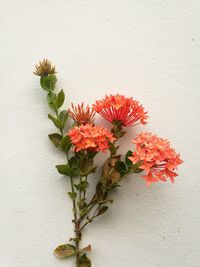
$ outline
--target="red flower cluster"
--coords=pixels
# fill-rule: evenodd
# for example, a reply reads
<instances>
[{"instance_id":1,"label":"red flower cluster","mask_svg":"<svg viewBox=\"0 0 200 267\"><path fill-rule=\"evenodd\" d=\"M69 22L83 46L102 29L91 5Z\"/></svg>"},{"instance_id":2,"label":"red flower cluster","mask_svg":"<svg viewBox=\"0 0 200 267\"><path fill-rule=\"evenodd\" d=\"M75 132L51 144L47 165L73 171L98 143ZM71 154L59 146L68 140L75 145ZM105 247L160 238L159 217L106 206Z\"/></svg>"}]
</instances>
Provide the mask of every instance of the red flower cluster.
<instances>
[{"instance_id":1,"label":"red flower cluster","mask_svg":"<svg viewBox=\"0 0 200 267\"><path fill-rule=\"evenodd\" d=\"M145 170L147 174L142 177L147 181L147 185L149 185L153 182L162 181L167 181L167 178L171 178L170 179L173 184L174 178L178 175L174 171L177 167L177 166L183 162L180 158L180 155L176 153L176 151L170 147L169 141L158 137L149 133L140 133L132 142L137 146L135 151L129 159L134 163L141 162L140 168Z\"/></svg>"},{"instance_id":2,"label":"red flower cluster","mask_svg":"<svg viewBox=\"0 0 200 267\"><path fill-rule=\"evenodd\" d=\"M97 101L96 102L93 106L94 110L107 120L113 123L116 122L120 122L124 126L134 126L139 123L143 124L147 124L146 119L148 118L147 114L144 110L143 106L139 104L139 102L135 100L131 97L130 98L126 98L125 96L117 94L118 95L113 95L107 96L106 94L105 99L104 99Z\"/></svg>"},{"instance_id":3,"label":"red flower cluster","mask_svg":"<svg viewBox=\"0 0 200 267\"><path fill-rule=\"evenodd\" d=\"M94 126L90 124L85 124L87 125L82 125L78 127L76 126L72 129L70 130L68 136L69 134L72 143L74 144L76 153L77 152L83 150L87 150L94 151L98 152L99 151L105 152L109 147L109 142L111 142L115 140L112 133L109 132L106 128L99 126Z\"/></svg>"},{"instance_id":4,"label":"red flower cluster","mask_svg":"<svg viewBox=\"0 0 200 267\"><path fill-rule=\"evenodd\" d=\"M70 109L68 109L70 115L73 120L79 125L84 124L82 125L89 124L93 124L94 120L95 112L93 109L92 110L88 104L85 108L83 103L80 105L76 106L75 107L73 103L71 104L72 108Z\"/></svg>"}]
</instances>

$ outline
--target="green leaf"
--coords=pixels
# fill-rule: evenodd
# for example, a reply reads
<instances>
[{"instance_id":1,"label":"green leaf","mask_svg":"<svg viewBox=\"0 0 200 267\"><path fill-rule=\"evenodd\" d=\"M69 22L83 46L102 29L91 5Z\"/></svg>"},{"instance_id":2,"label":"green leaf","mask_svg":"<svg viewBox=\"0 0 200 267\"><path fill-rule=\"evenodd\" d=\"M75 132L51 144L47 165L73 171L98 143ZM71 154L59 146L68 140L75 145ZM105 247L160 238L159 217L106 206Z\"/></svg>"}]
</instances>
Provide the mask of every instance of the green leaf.
<instances>
[{"instance_id":1,"label":"green leaf","mask_svg":"<svg viewBox=\"0 0 200 267\"><path fill-rule=\"evenodd\" d=\"M121 173L119 174L124 174L125 171L126 173L126 166L124 162L122 161L117 161L115 165L116 170L119 172Z\"/></svg>"},{"instance_id":2,"label":"green leaf","mask_svg":"<svg viewBox=\"0 0 200 267\"><path fill-rule=\"evenodd\" d=\"M74 185L77 190L81 191L85 191L87 187L89 184L87 181L83 181L78 184L76 184Z\"/></svg>"},{"instance_id":3,"label":"green leaf","mask_svg":"<svg viewBox=\"0 0 200 267\"><path fill-rule=\"evenodd\" d=\"M75 156L74 156L70 158L69 163L69 164L71 168L76 170L79 169L79 163L80 165L79 159Z\"/></svg>"},{"instance_id":4,"label":"green leaf","mask_svg":"<svg viewBox=\"0 0 200 267\"><path fill-rule=\"evenodd\" d=\"M56 110L60 108L63 104L64 103L65 95L63 90L61 90L57 95L57 96L54 102L54 106Z\"/></svg>"},{"instance_id":5,"label":"green leaf","mask_svg":"<svg viewBox=\"0 0 200 267\"><path fill-rule=\"evenodd\" d=\"M83 151L78 151L80 152L75 152L75 156L80 159L81 159L82 161L83 157L85 157L85 152Z\"/></svg>"},{"instance_id":6,"label":"green leaf","mask_svg":"<svg viewBox=\"0 0 200 267\"><path fill-rule=\"evenodd\" d=\"M76 192L68 192L69 197L73 200L75 200L77 195Z\"/></svg>"},{"instance_id":7,"label":"green leaf","mask_svg":"<svg viewBox=\"0 0 200 267\"><path fill-rule=\"evenodd\" d=\"M98 211L97 216L101 215L107 211L108 210L108 206L101 206Z\"/></svg>"},{"instance_id":8,"label":"green leaf","mask_svg":"<svg viewBox=\"0 0 200 267\"><path fill-rule=\"evenodd\" d=\"M57 128L61 130L64 128L62 122L58 119L54 117L50 114L48 114L48 118L52 121Z\"/></svg>"},{"instance_id":9,"label":"green leaf","mask_svg":"<svg viewBox=\"0 0 200 267\"><path fill-rule=\"evenodd\" d=\"M99 152L92 151L88 151L87 154L88 158L91 159L89 158L94 158L98 153Z\"/></svg>"},{"instance_id":10,"label":"green leaf","mask_svg":"<svg viewBox=\"0 0 200 267\"><path fill-rule=\"evenodd\" d=\"M60 174L70 176L70 168L68 164L66 165L56 165L56 167L58 171Z\"/></svg>"},{"instance_id":11,"label":"green leaf","mask_svg":"<svg viewBox=\"0 0 200 267\"><path fill-rule=\"evenodd\" d=\"M55 255L59 258L63 259L64 258L70 257L76 255L76 250L75 246L74 246L70 244L63 244L59 246L54 250Z\"/></svg>"},{"instance_id":12,"label":"green leaf","mask_svg":"<svg viewBox=\"0 0 200 267\"><path fill-rule=\"evenodd\" d=\"M72 145L71 140L70 142L70 138L67 134L65 137L63 137L60 143L61 147L63 150L68 152L70 149Z\"/></svg>"},{"instance_id":13,"label":"green leaf","mask_svg":"<svg viewBox=\"0 0 200 267\"><path fill-rule=\"evenodd\" d=\"M48 104L50 108L54 109L54 103L56 98L56 94L54 92L50 91L47 96L47 98Z\"/></svg>"},{"instance_id":14,"label":"green leaf","mask_svg":"<svg viewBox=\"0 0 200 267\"><path fill-rule=\"evenodd\" d=\"M117 154L117 149L120 147L114 147L116 146L112 143L109 143L110 147L109 145L109 149L111 153L113 156Z\"/></svg>"},{"instance_id":15,"label":"green leaf","mask_svg":"<svg viewBox=\"0 0 200 267\"><path fill-rule=\"evenodd\" d=\"M91 262L89 258L87 256L85 252L79 259L80 267L91 267Z\"/></svg>"},{"instance_id":16,"label":"green leaf","mask_svg":"<svg viewBox=\"0 0 200 267\"><path fill-rule=\"evenodd\" d=\"M80 175L82 176L86 176L90 174L91 173L95 173L96 169L97 168L93 166L94 158L92 157L88 158L90 157L84 155L83 157L80 157Z\"/></svg>"},{"instance_id":17,"label":"green leaf","mask_svg":"<svg viewBox=\"0 0 200 267\"><path fill-rule=\"evenodd\" d=\"M139 173L143 171L144 170L139 168L141 164L141 161L140 161L136 163L132 166L132 171L133 169L134 173Z\"/></svg>"},{"instance_id":18,"label":"green leaf","mask_svg":"<svg viewBox=\"0 0 200 267\"><path fill-rule=\"evenodd\" d=\"M81 162L80 160L81 164L81 170L84 171L85 171L93 166L94 159L92 158L88 158L87 156L83 155L84 156L80 156Z\"/></svg>"},{"instance_id":19,"label":"green leaf","mask_svg":"<svg viewBox=\"0 0 200 267\"><path fill-rule=\"evenodd\" d=\"M69 116L69 114L67 110L64 110L60 112L59 117L61 121L65 124Z\"/></svg>"},{"instance_id":20,"label":"green leaf","mask_svg":"<svg viewBox=\"0 0 200 267\"><path fill-rule=\"evenodd\" d=\"M80 214L82 216L86 215L88 213L88 209L86 208L82 208Z\"/></svg>"},{"instance_id":21,"label":"green leaf","mask_svg":"<svg viewBox=\"0 0 200 267\"><path fill-rule=\"evenodd\" d=\"M111 132L115 135L114 136L118 138L123 137L126 133L124 130L123 132L122 123L121 121L114 121L113 123L114 125L112 129L111 128Z\"/></svg>"},{"instance_id":22,"label":"green leaf","mask_svg":"<svg viewBox=\"0 0 200 267\"><path fill-rule=\"evenodd\" d=\"M103 194L103 187L101 183L99 181L96 187L96 192L97 200L100 201L102 200Z\"/></svg>"},{"instance_id":23,"label":"green leaf","mask_svg":"<svg viewBox=\"0 0 200 267\"><path fill-rule=\"evenodd\" d=\"M126 154L125 158L125 162L128 168L131 168L133 164L132 162L128 157L132 156L132 152L133 153L130 149Z\"/></svg>"},{"instance_id":24,"label":"green leaf","mask_svg":"<svg viewBox=\"0 0 200 267\"><path fill-rule=\"evenodd\" d=\"M40 80L41 87L45 90L48 91L52 91L56 88L55 87L57 80L56 76L54 74L50 74L47 76L42 76Z\"/></svg>"},{"instance_id":25,"label":"green leaf","mask_svg":"<svg viewBox=\"0 0 200 267\"><path fill-rule=\"evenodd\" d=\"M61 135L57 133L52 133L54 134L49 134L48 136L49 138L56 147L58 147L60 145L62 137Z\"/></svg>"},{"instance_id":26,"label":"green leaf","mask_svg":"<svg viewBox=\"0 0 200 267\"><path fill-rule=\"evenodd\" d=\"M79 161L77 157L75 156L74 156L69 159L69 163L68 163L70 167L70 172L72 176L79 176Z\"/></svg>"},{"instance_id":27,"label":"green leaf","mask_svg":"<svg viewBox=\"0 0 200 267\"><path fill-rule=\"evenodd\" d=\"M134 173L140 173L145 170L138 168L134 170Z\"/></svg>"},{"instance_id":28,"label":"green leaf","mask_svg":"<svg viewBox=\"0 0 200 267\"><path fill-rule=\"evenodd\" d=\"M83 171L80 172L80 175L83 176L83 177L88 175L92 173L95 173L97 168L96 166L93 167L87 170Z\"/></svg>"}]
</instances>

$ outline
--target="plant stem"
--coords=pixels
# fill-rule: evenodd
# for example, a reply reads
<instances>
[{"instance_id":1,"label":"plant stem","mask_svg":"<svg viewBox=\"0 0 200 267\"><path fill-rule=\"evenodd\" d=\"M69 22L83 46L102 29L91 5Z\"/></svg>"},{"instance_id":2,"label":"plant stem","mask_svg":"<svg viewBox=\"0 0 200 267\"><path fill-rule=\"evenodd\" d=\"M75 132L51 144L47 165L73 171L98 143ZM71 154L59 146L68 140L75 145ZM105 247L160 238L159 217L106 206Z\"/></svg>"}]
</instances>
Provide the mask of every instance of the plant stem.
<instances>
[{"instance_id":1,"label":"plant stem","mask_svg":"<svg viewBox=\"0 0 200 267\"><path fill-rule=\"evenodd\" d=\"M76 267L79 267L80 262L79 259L79 251L78 253L79 249L80 237L80 231L79 226L80 228L79 224L80 224L77 220L76 223L75 227L76 231L75 229L76 235L76 243L75 241L76 247L76 252L77 250L76 259Z\"/></svg>"},{"instance_id":2,"label":"plant stem","mask_svg":"<svg viewBox=\"0 0 200 267\"><path fill-rule=\"evenodd\" d=\"M79 218L81 215L80 216L81 211L82 203L81 204L82 200L82 192L83 191L79 190ZM80 185L82 182L82 178L80 175Z\"/></svg>"},{"instance_id":3,"label":"plant stem","mask_svg":"<svg viewBox=\"0 0 200 267\"><path fill-rule=\"evenodd\" d=\"M80 231L82 231L87 225L93 221L93 219L97 217L98 215L99 217L99 214L95 214L95 213L102 205L103 204L98 204L98 206L94 212L93 216L90 218L88 218L86 222L81 226ZM93 205L92 208L94 207ZM95 204L97 204L96 202Z\"/></svg>"},{"instance_id":4,"label":"plant stem","mask_svg":"<svg viewBox=\"0 0 200 267\"><path fill-rule=\"evenodd\" d=\"M86 188L83 193L83 199L85 202L86 192ZM85 178L85 182L87 183L88 174Z\"/></svg>"},{"instance_id":5,"label":"plant stem","mask_svg":"<svg viewBox=\"0 0 200 267\"><path fill-rule=\"evenodd\" d=\"M53 110L55 111L57 119L59 119L58 109L57 111L57 109ZM61 128L59 129L62 137L64 136L63 131Z\"/></svg>"},{"instance_id":6,"label":"plant stem","mask_svg":"<svg viewBox=\"0 0 200 267\"><path fill-rule=\"evenodd\" d=\"M80 234L80 218L78 221L77 214L78 210L77 212L76 200L74 199L72 200L73 204L73 210L74 218L73 220L74 224L75 240L76 251L78 252L79 250ZM71 190L73 194L75 193L74 186L74 181L72 175L70 175L70 178ZM76 267L79 267L79 253L77 253L76 256ZM69 157L68 153L66 153L68 162L69 164Z\"/></svg>"}]
</instances>

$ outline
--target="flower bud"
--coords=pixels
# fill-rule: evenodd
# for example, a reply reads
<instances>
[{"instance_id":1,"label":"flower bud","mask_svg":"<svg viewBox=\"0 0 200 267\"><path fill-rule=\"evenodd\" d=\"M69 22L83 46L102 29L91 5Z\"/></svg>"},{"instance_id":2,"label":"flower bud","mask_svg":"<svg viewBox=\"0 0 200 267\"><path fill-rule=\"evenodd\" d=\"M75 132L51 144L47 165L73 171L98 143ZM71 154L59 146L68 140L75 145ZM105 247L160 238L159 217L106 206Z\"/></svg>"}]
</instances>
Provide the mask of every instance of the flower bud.
<instances>
[{"instance_id":1,"label":"flower bud","mask_svg":"<svg viewBox=\"0 0 200 267\"><path fill-rule=\"evenodd\" d=\"M56 73L55 69L55 65L54 67L51 62L47 59L43 59L43 61L39 61L39 64L36 64L35 67L35 71L33 73L38 76L43 77L48 76L50 74L54 74Z\"/></svg>"}]
</instances>

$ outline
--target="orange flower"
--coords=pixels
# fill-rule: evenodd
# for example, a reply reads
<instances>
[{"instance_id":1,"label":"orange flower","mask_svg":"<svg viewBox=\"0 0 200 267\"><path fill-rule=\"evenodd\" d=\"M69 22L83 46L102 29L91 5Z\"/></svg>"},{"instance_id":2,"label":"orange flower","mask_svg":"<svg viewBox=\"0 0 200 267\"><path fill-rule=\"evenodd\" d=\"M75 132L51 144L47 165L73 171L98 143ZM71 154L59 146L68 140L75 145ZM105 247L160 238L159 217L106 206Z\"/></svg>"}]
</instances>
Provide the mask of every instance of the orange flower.
<instances>
[{"instance_id":1,"label":"orange flower","mask_svg":"<svg viewBox=\"0 0 200 267\"><path fill-rule=\"evenodd\" d=\"M93 124L94 120L95 112L93 109L92 110L88 104L85 108L84 105L84 104L82 101L81 105L76 106L75 107L73 103L71 104L72 108L70 109L68 109L70 115L73 120L79 125L84 124L82 125L89 124Z\"/></svg>"},{"instance_id":2,"label":"orange flower","mask_svg":"<svg viewBox=\"0 0 200 267\"><path fill-rule=\"evenodd\" d=\"M109 142L114 141L115 139L112 134L106 128L99 126L94 126L90 124L85 124L87 125L81 125L78 127L76 126L68 132L72 143L74 144L76 153L77 152L83 150L96 151L96 152L100 151L105 152L109 147Z\"/></svg>"},{"instance_id":3,"label":"orange flower","mask_svg":"<svg viewBox=\"0 0 200 267\"><path fill-rule=\"evenodd\" d=\"M176 153L174 149L170 147L169 141L165 139L157 137L157 136L150 133L141 133L132 141L136 146L136 150L129 159L134 163L141 161L141 164L139 168L144 170L147 174L142 177L147 181L147 185L149 185L153 182L162 181L167 181L167 178L171 178L170 179L173 184L174 178L178 175L173 171L178 168L176 167L183 162L180 158L180 155Z\"/></svg>"},{"instance_id":4,"label":"orange flower","mask_svg":"<svg viewBox=\"0 0 200 267\"><path fill-rule=\"evenodd\" d=\"M128 98L122 95L116 94L118 95L113 95L107 96L106 94L105 99L104 99L97 101L96 102L93 106L94 110L107 120L113 123L118 122L122 122L120 123L124 126L133 126L140 123L143 124L147 124L146 119L148 118L147 113L137 100L133 100L133 98L132 97Z\"/></svg>"}]
</instances>

